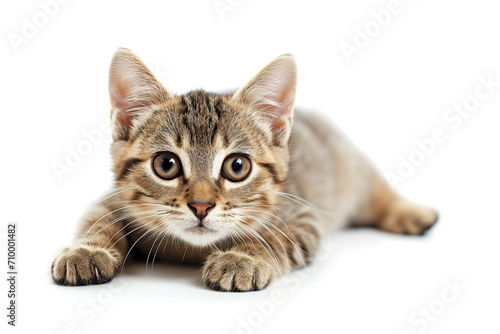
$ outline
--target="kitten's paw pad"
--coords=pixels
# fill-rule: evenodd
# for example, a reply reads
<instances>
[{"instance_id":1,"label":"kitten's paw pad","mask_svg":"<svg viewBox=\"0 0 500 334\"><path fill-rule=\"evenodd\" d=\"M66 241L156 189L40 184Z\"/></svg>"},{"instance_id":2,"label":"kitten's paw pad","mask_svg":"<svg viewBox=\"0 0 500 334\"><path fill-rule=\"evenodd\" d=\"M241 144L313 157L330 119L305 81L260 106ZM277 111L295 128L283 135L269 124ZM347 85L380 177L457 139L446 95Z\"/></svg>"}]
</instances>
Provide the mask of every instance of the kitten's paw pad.
<instances>
[{"instance_id":1,"label":"kitten's paw pad","mask_svg":"<svg viewBox=\"0 0 500 334\"><path fill-rule=\"evenodd\" d=\"M234 251L228 251L224 252L216 252L210 255L206 261L202 269L202 278L203 282L206 286L215 290L222 291L242 292L249 291L255 291L264 289L272 281L272 270L269 264L265 260L242 252Z\"/></svg>"},{"instance_id":2,"label":"kitten's paw pad","mask_svg":"<svg viewBox=\"0 0 500 334\"><path fill-rule=\"evenodd\" d=\"M388 214L379 224L379 228L386 231L399 234L422 235L432 227L438 220L438 213L432 209L403 199L399 199L390 206Z\"/></svg>"},{"instance_id":3,"label":"kitten's paw pad","mask_svg":"<svg viewBox=\"0 0 500 334\"><path fill-rule=\"evenodd\" d=\"M79 246L64 249L54 261L51 270L52 276L55 283L61 285L73 286L105 283L111 281L116 274L119 264L115 256L109 251L103 248L88 246Z\"/></svg>"}]
</instances>

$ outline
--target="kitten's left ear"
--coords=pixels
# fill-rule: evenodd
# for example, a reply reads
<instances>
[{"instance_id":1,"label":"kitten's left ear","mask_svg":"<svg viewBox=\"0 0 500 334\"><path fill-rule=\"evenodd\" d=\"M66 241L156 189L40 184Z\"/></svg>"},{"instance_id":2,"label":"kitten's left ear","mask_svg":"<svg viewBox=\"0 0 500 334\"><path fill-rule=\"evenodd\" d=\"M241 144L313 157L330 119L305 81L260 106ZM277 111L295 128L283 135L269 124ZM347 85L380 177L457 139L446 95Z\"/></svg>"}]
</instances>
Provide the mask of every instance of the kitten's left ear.
<instances>
[{"instance_id":1,"label":"kitten's left ear","mask_svg":"<svg viewBox=\"0 0 500 334\"><path fill-rule=\"evenodd\" d=\"M297 72L296 63L294 57L290 55L284 55L275 59L265 67L248 83L234 94L233 99L237 99L250 106L250 109L256 112L267 125L274 137L275 141L281 144L287 142L290 133L292 121L297 79Z\"/></svg>"},{"instance_id":2,"label":"kitten's left ear","mask_svg":"<svg viewBox=\"0 0 500 334\"><path fill-rule=\"evenodd\" d=\"M135 127L136 127L148 117L151 110L151 106L165 102L169 94L150 69L132 51L122 48L116 51L111 62L109 77L109 90L112 109L112 122L113 136L114 140L126 140Z\"/></svg>"}]
</instances>

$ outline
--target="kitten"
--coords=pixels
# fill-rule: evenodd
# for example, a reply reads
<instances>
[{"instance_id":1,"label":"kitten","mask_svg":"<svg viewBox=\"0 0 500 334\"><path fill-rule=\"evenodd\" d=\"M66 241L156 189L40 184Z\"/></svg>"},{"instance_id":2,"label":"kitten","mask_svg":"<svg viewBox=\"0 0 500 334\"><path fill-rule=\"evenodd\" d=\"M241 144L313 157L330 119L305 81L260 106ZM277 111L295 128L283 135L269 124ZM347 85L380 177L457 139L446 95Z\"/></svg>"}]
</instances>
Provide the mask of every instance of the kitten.
<instances>
[{"instance_id":1,"label":"kitten","mask_svg":"<svg viewBox=\"0 0 500 334\"><path fill-rule=\"evenodd\" d=\"M160 260L202 264L202 281L207 287L222 291L250 291L263 289L275 279L312 261L322 236L334 230L351 225L372 226L392 233L421 235L437 221L437 213L431 209L412 203L395 193L362 155L323 117L309 111L294 109L296 82L296 65L293 56L284 55L273 60L242 88L231 94L214 94L199 90L178 96L167 91L143 62L129 50L119 48L114 55L110 70L109 88L112 108L113 158L115 181L114 191L100 201L85 218L75 243L62 251L52 264L51 273L56 284L75 286L108 282L118 273L132 249L142 252L147 261Z\"/></svg>"}]
</instances>

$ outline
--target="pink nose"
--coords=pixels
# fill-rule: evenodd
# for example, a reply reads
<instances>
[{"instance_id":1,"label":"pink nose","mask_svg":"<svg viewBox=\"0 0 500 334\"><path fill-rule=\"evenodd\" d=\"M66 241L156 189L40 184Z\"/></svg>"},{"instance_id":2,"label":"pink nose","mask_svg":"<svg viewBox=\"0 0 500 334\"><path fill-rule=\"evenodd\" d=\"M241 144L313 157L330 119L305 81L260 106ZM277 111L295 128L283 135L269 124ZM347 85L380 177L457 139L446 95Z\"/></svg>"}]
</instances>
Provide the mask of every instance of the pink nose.
<instances>
[{"instance_id":1,"label":"pink nose","mask_svg":"<svg viewBox=\"0 0 500 334\"><path fill-rule=\"evenodd\" d=\"M211 203L202 203L191 202L187 204L189 205L188 206L194 214L198 219L203 220L207 215L209 210L215 206L215 204Z\"/></svg>"}]
</instances>

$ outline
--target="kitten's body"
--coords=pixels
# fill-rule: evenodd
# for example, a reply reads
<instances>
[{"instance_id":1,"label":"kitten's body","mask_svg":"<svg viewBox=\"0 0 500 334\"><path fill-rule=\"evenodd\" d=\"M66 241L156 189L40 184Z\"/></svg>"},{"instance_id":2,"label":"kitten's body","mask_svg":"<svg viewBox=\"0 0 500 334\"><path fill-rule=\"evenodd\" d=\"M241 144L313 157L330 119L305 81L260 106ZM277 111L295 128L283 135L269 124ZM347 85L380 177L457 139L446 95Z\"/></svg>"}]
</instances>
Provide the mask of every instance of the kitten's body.
<instances>
[{"instance_id":1,"label":"kitten's body","mask_svg":"<svg viewBox=\"0 0 500 334\"><path fill-rule=\"evenodd\" d=\"M181 96L173 96L163 89L137 58L127 51L119 51L112 66L111 94L114 107L114 141L112 149L117 188L111 195L97 204L94 211L86 217L76 245L67 249L54 261L52 272L56 283L68 285L91 284L109 281L117 272L132 247L145 255L147 261L171 261L203 264L203 281L209 287L224 291L245 291L262 289L275 278L312 261L321 236L350 224L374 226L394 233L421 234L436 222L437 215L431 210L406 201L394 193L365 159L325 118L308 111L296 110L292 129L291 124L295 83L294 62L285 55L269 65L241 90L231 95L220 95L197 91ZM182 174L175 179L164 181L157 179L151 171L151 160L159 150L175 152L182 163ZM247 180L229 182L221 171L226 160L236 153L250 157L252 167ZM128 69L122 76L130 76L130 68L139 67L132 80L113 83L113 68L120 66ZM187 207L194 211L191 203L210 203L210 212L197 222ZM147 81L137 90L138 82L144 75Z\"/></svg>"}]
</instances>

